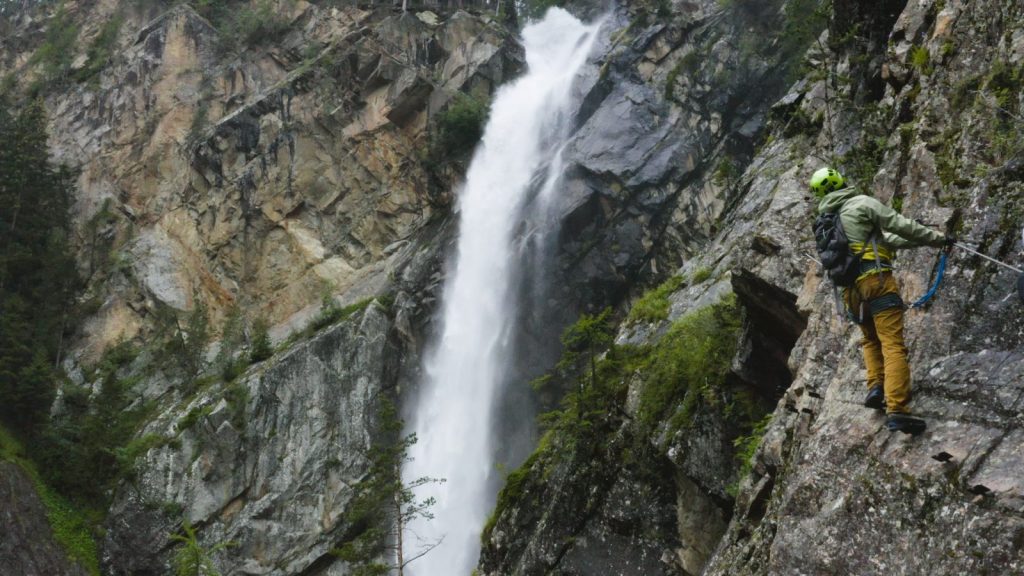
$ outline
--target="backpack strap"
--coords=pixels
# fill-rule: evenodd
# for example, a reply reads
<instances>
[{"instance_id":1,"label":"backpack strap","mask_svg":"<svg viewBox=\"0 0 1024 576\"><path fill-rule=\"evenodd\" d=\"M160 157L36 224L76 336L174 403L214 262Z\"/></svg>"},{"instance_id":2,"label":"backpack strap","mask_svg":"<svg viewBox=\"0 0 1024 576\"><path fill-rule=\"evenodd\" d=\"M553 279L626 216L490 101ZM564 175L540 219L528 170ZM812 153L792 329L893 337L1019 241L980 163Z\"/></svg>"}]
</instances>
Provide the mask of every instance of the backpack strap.
<instances>
[{"instance_id":1,"label":"backpack strap","mask_svg":"<svg viewBox=\"0 0 1024 576\"><path fill-rule=\"evenodd\" d=\"M878 228L873 228L871 233L869 237L873 250L875 258L874 257L877 272L880 273L882 272L882 268L879 255L877 244L877 235Z\"/></svg>"}]
</instances>

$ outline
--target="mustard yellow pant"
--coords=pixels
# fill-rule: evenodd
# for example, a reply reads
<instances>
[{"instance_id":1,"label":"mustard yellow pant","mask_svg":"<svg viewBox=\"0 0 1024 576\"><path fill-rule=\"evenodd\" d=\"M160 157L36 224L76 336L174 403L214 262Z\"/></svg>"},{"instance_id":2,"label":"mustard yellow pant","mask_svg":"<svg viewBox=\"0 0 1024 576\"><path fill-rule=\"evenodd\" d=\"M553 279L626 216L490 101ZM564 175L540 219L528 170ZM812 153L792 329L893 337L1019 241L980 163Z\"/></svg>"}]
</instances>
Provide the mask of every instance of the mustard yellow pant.
<instances>
[{"instance_id":1,"label":"mustard yellow pant","mask_svg":"<svg viewBox=\"0 0 1024 576\"><path fill-rule=\"evenodd\" d=\"M861 343L867 374L867 385L869 389L880 385L884 386L887 412L910 414L909 403L911 399L911 378L907 358L908 352L904 338L903 306L890 308L871 313L869 302L887 294L898 294L898 287L895 279L891 273L880 273L868 276L857 281L855 286L845 291L846 304L855 317L863 311L863 319L859 325L863 336Z\"/></svg>"}]
</instances>

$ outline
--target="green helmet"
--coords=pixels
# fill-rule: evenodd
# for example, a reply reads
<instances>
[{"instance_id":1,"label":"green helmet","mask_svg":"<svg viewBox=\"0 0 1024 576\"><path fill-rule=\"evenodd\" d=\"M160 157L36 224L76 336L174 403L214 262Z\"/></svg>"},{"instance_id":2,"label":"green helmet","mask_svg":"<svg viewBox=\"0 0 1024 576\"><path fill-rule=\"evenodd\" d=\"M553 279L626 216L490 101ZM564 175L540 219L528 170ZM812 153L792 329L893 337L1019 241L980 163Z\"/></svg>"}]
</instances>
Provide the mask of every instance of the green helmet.
<instances>
[{"instance_id":1,"label":"green helmet","mask_svg":"<svg viewBox=\"0 0 1024 576\"><path fill-rule=\"evenodd\" d=\"M842 175L834 169L827 167L818 170L813 174L810 180L810 187L815 196L820 197L844 187L845 181Z\"/></svg>"}]
</instances>

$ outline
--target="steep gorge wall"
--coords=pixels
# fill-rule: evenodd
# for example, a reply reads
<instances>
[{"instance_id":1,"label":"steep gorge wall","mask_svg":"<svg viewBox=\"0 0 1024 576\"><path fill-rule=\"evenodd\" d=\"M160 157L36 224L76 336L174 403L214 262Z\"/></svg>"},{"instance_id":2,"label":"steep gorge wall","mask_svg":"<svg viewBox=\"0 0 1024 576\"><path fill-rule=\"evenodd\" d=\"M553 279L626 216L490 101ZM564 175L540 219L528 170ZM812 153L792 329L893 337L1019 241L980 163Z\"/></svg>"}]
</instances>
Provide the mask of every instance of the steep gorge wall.
<instances>
[{"instance_id":1,"label":"steep gorge wall","mask_svg":"<svg viewBox=\"0 0 1024 576\"><path fill-rule=\"evenodd\" d=\"M65 362L77 393L98 399L106 385L93 369L102 353L123 340L138 352L117 367L111 381L132 383L128 394L132 409L150 414L133 436L140 449L133 471L113 492L100 552L104 571L116 574L166 574L183 518L196 527L202 547L237 541L216 555L217 565L229 573L344 574L350 570L329 551L349 535L348 509L355 484L366 475L368 446L382 440L379 408L413 385L452 227L451 190L465 162L466 150L437 150L431 120L462 94L481 102L521 67L521 48L491 14L460 11L398 14L391 10L280 1L276 35L245 39L240 48L220 29L185 3L64 2L66 23L51 4L5 15L1 78L19 77L18 90L28 90L43 69L31 56L59 21L79 29L68 79L43 87L55 156L80 170L74 218L87 317ZM222 376L209 347L198 379L166 358L166 323L179 329L200 306L208 310L214 340L234 308L250 323L259 317L271 321L277 353L238 376ZM88 63L88 47L112 19L120 19L108 64L85 82L76 75ZM65 417L59 400L55 418Z\"/></svg>"},{"instance_id":2,"label":"steep gorge wall","mask_svg":"<svg viewBox=\"0 0 1024 576\"><path fill-rule=\"evenodd\" d=\"M71 74L84 64L89 43L112 18L122 18L109 65L88 82L70 82L46 93L51 117L52 147L57 159L80 169L75 217L83 269L98 310L86 322L77 353L88 363L116 340L148 335L161 308L181 316L202 302L218 324L232 305L279 326L278 336L304 324L326 292L351 302L383 291L397 251L434 218L445 215L450 198L443 161L456 161L441 154L433 171L424 160L431 144L426 123L460 91L482 100L520 66L518 52L507 31L494 21L459 12L445 19L347 7L322 7L303 2L280 2L277 37L249 38L235 49L222 32L186 4L85 2L63 4L80 30ZM57 18L46 10L34 10L15 20L15 36L38 38ZM23 45L5 45L12 75L23 75L26 86L37 71Z\"/></svg>"},{"instance_id":3,"label":"steep gorge wall","mask_svg":"<svg viewBox=\"0 0 1024 576\"><path fill-rule=\"evenodd\" d=\"M674 214L662 235L652 231L654 264L682 256L679 279L661 291L668 318L627 321L616 336L621 350L601 360L602 416L573 427L569 408L524 467L511 474L485 538L480 570L487 574L737 574L1014 573L1022 568L1021 466L1022 332L1014 275L963 253L954 254L939 298L924 311L907 313L907 332L915 383L915 411L929 422L930 431L917 439L887 432L882 416L860 406L865 390L856 328L835 316L831 293L814 263L810 227L814 206L805 186L811 172L830 162L880 199L997 257L1019 263L1022 189L1021 109L1024 72L1024 13L1012 2L912 2L876 10L837 0L806 55L806 66L781 93L757 92L772 101L766 125L734 123L715 151L666 173L665 186L679 192L665 201ZM682 379L654 428L644 423L645 396L662 393L656 367L628 356L636 350L662 358L674 349L673 331L732 296L737 303L736 354L722 386L709 392ZM631 77L657 96L689 98L699 93L701 74L674 75L675 90L662 90L672 68L668 62L639 63ZM934 248L902 253L898 278L908 301L925 292L935 270ZM728 31L726 14L758 9L759 2L705 5L707 26ZM650 45L671 47L672 25L662 19L637 28L636 37L653 39ZM712 62L744 47L744 30L699 54ZM673 122L675 107L654 105L649 128ZM644 167L623 149L605 165L628 161L623 173ZM749 156L726 144L751 129ZM684 22L697 3L675 4L671 22ZM760 405L746 414L737 409L753 389ZM722 95L724 73L712 77L707 92ZM760 442L747 469L740 464L750 441ZM759 430L748 417L771 413L771 423ZM688 36L675 57L685 54L696 36ZM691 137L677 125L674 138ZM614 50L605 65L615 71Z\"/></svg>"},{"instance_id":4,"label":"steep gorge wall","mask_svg":"<svg viewBox=\"0 0 1024 576\"><path fill-rule=\"evenodd\" d=\"M973 258L955 257L939 300L907 321L918 409L933 430L918 440L888 435L878 416L863 409L855 329L833 318L831 299L810 260L808 173L830 160L877 196L1000 257L1015 259L1021 215L1020 125L1024 37L1021 9L1012 2L915 1L886 12L835 0L833 22L807 27L815 2L707 1L628 5L612 12L598 65L579 85L585 95L564 187L552 285L563 289L543 306L553 327L638 294L637 281L679 275L666 294L667 318L644 317L621 328L616 341L651 356L610 358L604 412L587 448L570 434L552 435L509 482L484 541L481 572L489 574L876 573L898 565L913 573L1013 573L1021 564L1021 322L1010 276ZM313 316L324 289L344 302L387 292L387 297L247 371L229 398L226 382L181 396L179 375L145 372L146 356L125 371L145 373L138 391L161 408L139 435L163 438L138 461L138 479L118 488L104 545L105 565L117 573L163 573L180 514L199 526L202 542L241 541L218 557L221 567L239 573L345 574L347 567L326 553L345 531L346 484L362 473L354 455L374 436L372 401L412 384L451 233L449 172L436 175L422 165L428 119L458 90L483 97L519 67L518 48L493 21L464 13L420 18L297 3L285 35L237 55L219 52L216 28L188 7L127 9L113 62L97 80L48 93L54 151L82 168L77 214L83 265L99 308L82 333L75 361L87 365L118 338L150 335L160 309L182 316L203 301L218 323L232 304L278 323L281 336ZM731 340L722 387L696 394L686 382L670 389L655 421L649 421L656 360L678 352L672 329L733 298L711 327ZM933 251L903 253L899 276L907 296L922 293L932 273ZM740 469L735 440L751 434L752 417L773 413L749 475ZM117 2L70 3L88 39L119 6ZM6 43L2 62L30 77L27 52ZM46 18L17 22L26 43L39 42ZM941 450L953 456L947 464L929 458Z\"/></svg>"}]
</instances>

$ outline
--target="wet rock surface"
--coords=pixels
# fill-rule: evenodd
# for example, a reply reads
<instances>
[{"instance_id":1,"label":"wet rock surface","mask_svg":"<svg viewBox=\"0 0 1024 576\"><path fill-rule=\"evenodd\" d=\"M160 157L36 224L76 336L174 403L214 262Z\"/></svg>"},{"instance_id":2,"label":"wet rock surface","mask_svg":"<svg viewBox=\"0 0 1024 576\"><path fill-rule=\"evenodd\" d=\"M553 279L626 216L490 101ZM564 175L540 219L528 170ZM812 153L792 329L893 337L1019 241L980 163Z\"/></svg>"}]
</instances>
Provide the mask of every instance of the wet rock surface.
<instances>
[{"instance_id":1,"label":"wet rock surface","mask_svg":"<svg viewBox=\"0 0 1024 576\"><path fill-rule=\"evenodd\" d=\"M658 570L681 574L916 574L1015 573L1022 568L1021 424L1021 316L1014 275L961 252L954 252L938 297L922 311L907 312L906 331L914 382L914 411L930 428L919 438L887 432L882 415L861 406L865 389L856 327L836 316L831 290L815 265L810 230L814 205L805 190L808 175L829 161L879 199L990 254L1018 265L1021 251L1019 206L1024 188L1015 145L986 149L986 143L1019 140L1021 126L1008 116L993 119L999 97L1003 114L1021 109L1021 85L1015 80L1001 98L994 90L1007 66L1016 71L1021 58L1012 40L1024 24L1021 7L999 2L903 2L877 11L841 1L833 9L853 21L830 27L805 55L811 66L850 75L842 85L812 73L776 93L770 113L728 120L724 109L705 110L692 132L669 131L681 143L660 187L676 191L659 196L631 177L645 169L649 146L614 126L604 147L614 150L619 136L633 148L602 164L594 124L616 114L639 119L628 94L661 94L616 85L601 102L588 108L578 149L581 173L602 202L576 202L564 233L592 239L617 229L608 216L623 189L659 206L640 227L656 247L642 261L653 270L681 255L682 286L671 296L667 321L624 325L616 339L622 345L657 345L670 323L734 293L744 312L744 323L732 377L750 386L771 420L758 439L749 474L741 474L734 440L751 432L710 412L696 417L690 430L651 439L670 461L665 473L676 475L676 527L650 542L663 550ZM618 525L581 504L585 522L548 502L593 489L610 495L615 478L637 469L632 461L617 461L596 480L569 476L528 485L519 503L502 505L490 540L485 542L480 571L489 574L578 573L558 556L518 546L561 529L583 536ZM656 85L672 61L672 26L657 24L630 45L648 47L635 74L622 80ZM906 301L915 300L934 281L936 250L924 248L900 254L897 276ZM679 74L674 97L701 104L715 103L716 85L695 74ZM595 287L614 279L615 253L587 246L603 256L574 270L591 273ZM520 521L536 505L573 521L551 526L552 520ZM687 107L640 105L647 117L674 118ZM550 466L530 462L528 478L556 478ZM586 470L568 451L554 470ZM646 477L629 485L634 495L663 484ZM713 28L683 25L690 43ZM643 394L645 383L630 381L630 399ZM610 565L584 573L630 573ZM648 121L643 136L659 134L657 122ZM736 163L737 174L720 168L725 157ZM856 40L831 37L857 28ZM638 546L634 563L652 555ZM715 9L694 10L692 23ZM585 297L604 303L596 289Z\"/></svg>"},{"instance_id":2,"label":"wet rock surface","mask_svg":"<svg viewBox=\"0 0 1024 576\"><path fill-rule=\"evenodd\" d=\"M243 573L298 573L342 563L329 554L346 528L346 508L353 495L352 487L366 473L366 454L377 432L375 420L379 402L394 395L401 358L390 318L378 304L370 304L365 310L252 369L234 385L240 389L231 398L220 388L201 392L193 399L165 411L145 428L142 434L157 434L170 440L142 457L138 481L122 487L111 510L104 546L105 563L112 574L167 573L169 538L182 518L202 528L201 537L207 547L224 541L237 543L219 553L219 562Z\"/></svg>"},{"instance_id":3,"label":"wet rock surface","mask_svg":"<svg viewBox=\"0 0 1024 576\"><path fill-rule=\"evenodd\" d=\"M580 313L612 306L624 315L648 285L675 274L683 278L667 299L667 318L624 322L615 338L620 347L659 347L677 323L716 303L735 298L740 324L725 384L687 413L683 396L650 426L637 424L651 383L639 371L621 374L600 440L588 449L558 436L523 467L483 540L481 574L1012 574L1024 571L1024 354L1024 328L1014 276L973 256L954 252L940 294L924 311L907 313L916 412L930 427L920 438L890 434L881 415L865 408L857 329L835 315L831 291L814 264L807 176L827 161L881 200L998 258L1020 265L1024 177L1020 157L1024 40L1024 7L1004 0L925 0L879 6L836 0L833 19L808 33L793 22L812 20L813 2L696 1L625 5L608 16L597 55L576 88L581 106L561 187L556 248L546 278L558 291L529 309L547 365L554 364L557 332ZM181 317L203 302L217 324L232 305L273 321L278 341L316 315L324 290L341 302L390 295L251 368L237 381L233 401L220 384L183 396L173 376L149 374L139 385L159 413L141 432L166 439L139 459L137 480L119 486L106 528L103 564L113 574L167 574L171 541L183 515L198 527L203 545L237 541L217 555L218 566L237 574L347 574L348 568L328 552L344 532L351 484L364 472L360 453L374 437L375 401L414 387L455 230L451 201L459 162L437 173L423 166L429 122L459 91L484 99L523 65L520 48L486 13L432 11L402 16L350 6L330 9L297 1L287 34L243 54L223 55L213 25L185 4L166 11L131 7L118 38L118 55L97 79L48 93L53 150L81 168L76 216L84 271L100 309L86 321L70 363L74 375L120 338L147 338L164 307ZM935 274L934 249L902 252L897 273L906 301L924 293ZM45 538L17 559L28 573L66 573ZM119 3L71 2L89 39ZM29 70L28 54L4 37L0 41L3 69ZM28 17L13 24L27 44L41 42L47 20ZM42 534L40 510L27 498L23 526ZM772 417L760 434L735 408ZM25 480L0 463L0 475L21 491ZM740 447L752 437L757 448L745 469ZM582 2L578 11L595 15L605 8ZM524 383L548 366L524 368Z\"/></svg>"}]
</instances>

